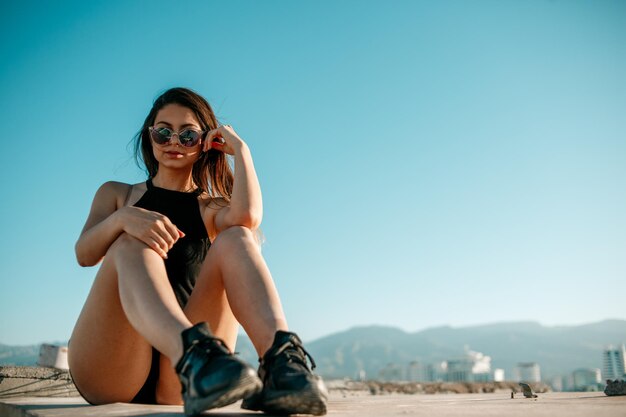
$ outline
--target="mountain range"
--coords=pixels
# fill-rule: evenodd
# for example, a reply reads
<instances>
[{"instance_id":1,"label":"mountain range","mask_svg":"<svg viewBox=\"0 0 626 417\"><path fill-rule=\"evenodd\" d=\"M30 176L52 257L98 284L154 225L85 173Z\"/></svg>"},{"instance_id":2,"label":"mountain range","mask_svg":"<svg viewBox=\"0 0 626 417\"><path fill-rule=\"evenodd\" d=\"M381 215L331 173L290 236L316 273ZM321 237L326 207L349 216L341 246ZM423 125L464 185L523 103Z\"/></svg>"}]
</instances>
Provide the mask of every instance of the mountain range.
<instances>
[{"instance_id":1,"label":"mountain range","mask_svg":"<svg viewBox=\"0 0 626 417\"><path fill-rule=\"evenodd\" d=\"M626 343L626 320L607 320L595 323L575 326L544 326L536 322L513 322L454 328L449 326L438 327L410 333L394 327L380 326L357 327L306 343L306 348L316 360L318 373L328 378L355 378L361 371L365 371L366 378L378 379L382 370L391 365L407 370L412 361L425 365L462 358L468 348L491 357L491 367L505 369L505 378L512 379L514 369L520 362L535 362L540 365L542 377L546 379L554 376L567 375L580 368L602 368L602 353L607 346ZM242 338L237 347L245 358L251 361L256 357L248 341Z\"/></svg>"},{"instance_id":2,"label":"mountain range","mask_svg":"<svg viewBox=\"0 0 626 417\"><path fill-rule=\"evenodd\" d=\"M618 345L626 343L626 320L606 320L596 323L574 326L544 326L536 322L513 322L454 328L449 326L438 327L410 333L397 328L385 326L371 326L357 327L305 343L305 347L315 359L317 366L316 372L327 378L354 378L363 370L368 378L377 379L382 370L391 365L405 370L412 361L424 365L461 358L470 349L491 357L492 369L499 368L504 369L506 378L511 380L514 367L521 362L535 362L540 365L542 378L569 374L579 368L602 368L602 352L609 345ZM17 347L0 344L0 365L33 365L37 362L38 345ZM241 357L253 364L257 364L257 356L249 339L243 334L237 344L237 350Z\"/></svg>"}]
</instances>

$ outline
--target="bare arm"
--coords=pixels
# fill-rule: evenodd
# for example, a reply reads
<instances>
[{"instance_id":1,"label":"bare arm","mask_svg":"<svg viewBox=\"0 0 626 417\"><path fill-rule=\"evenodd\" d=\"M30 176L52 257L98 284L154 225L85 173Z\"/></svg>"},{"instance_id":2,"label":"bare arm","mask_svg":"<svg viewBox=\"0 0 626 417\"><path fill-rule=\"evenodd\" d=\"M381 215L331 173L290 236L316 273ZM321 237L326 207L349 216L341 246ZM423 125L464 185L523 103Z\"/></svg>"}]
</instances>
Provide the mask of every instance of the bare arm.
<instances>
[{"instance_id":1,"label":"bare arm","mask_svg":"<svg viewBox=\"0 0 626 417\"><path fill-rule=\"evenodd\" d=\"M119 189L121 188L122 184L111 182L107 182L98 189L94 198L89 215L78 240L75 246L75 250L78 263L82 266L93 266L100 262L109 247L114 241L123 231L122 225L118 220L119 215L117 215Z\"/></svg>"},{"instance_id":2,"label":"bare arm","mask_svg":"<svg viewBox=\"0 0 626 417\"><path fill-rule=\"evenodd\" d=\"M262 196L260 187L249 148L237 135L230 126L223 126L208 133L206 146L211 146L226 153L234 155L235 166L233 190L229 205L220 209L214 216L214 226L217 233L231 226L243 226L255 231L261 223L263 213ZM215 142L211 143L211 137L220 137L224 138L224 143L220 144Z\"/></svg>"},{"instance_id":3,"label":"bare arm","mask_svg":"<svg viewBox=\"0 0 626 417\"><path fill-rule=\"evenodd\" d=\"M100 187L94 198L89 216L78 240L75 246L77 261L82 266L93 266L100 262L111 245L122 232L126 232L132 236L142 241L164 258L167 258L167 252L179 238L185 236L167 217L159 213L136 207L123 207L123 200L129 185L115 182L107 182Z\"/></svg>"}]
</instances>

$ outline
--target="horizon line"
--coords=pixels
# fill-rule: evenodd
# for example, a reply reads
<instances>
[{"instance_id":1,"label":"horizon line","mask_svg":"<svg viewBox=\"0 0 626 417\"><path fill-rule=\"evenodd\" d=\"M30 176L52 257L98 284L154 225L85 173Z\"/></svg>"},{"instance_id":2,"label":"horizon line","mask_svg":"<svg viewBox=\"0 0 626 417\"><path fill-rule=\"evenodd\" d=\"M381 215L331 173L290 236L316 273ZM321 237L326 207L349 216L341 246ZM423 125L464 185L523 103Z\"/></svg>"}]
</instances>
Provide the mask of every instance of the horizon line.
<instances>
[{"instance_id":1,"label":"horizon line","mask_svg":"<svg viewBox=\"0 0 626 417\"><path fill-rule=\"evenodd\" d=\"M619 321L626 322L626 318L608 318L595 321L576 324L544 324L537 320L522 320L500 321L466 325L452 325L448 324L438 325L423 328L419 330L409 331L397 325L385 324L357 324L341 330L322 335L307 341L309 343L356 329L375 327L385 328L399 330L408 334L414 334L429 330L444 328L448 328L457 330L470 328L511 324L535 324L545 328L572 327L581 327L611 321ZM46 340L34 343L20 344L8 344L0 340L0 346L19 347L24 347L37 346L43 344L63 344L67 346L69 339L65 341L58 340ZM238 336L248 337L241 326Z\"/></svg>"}]
</instances>

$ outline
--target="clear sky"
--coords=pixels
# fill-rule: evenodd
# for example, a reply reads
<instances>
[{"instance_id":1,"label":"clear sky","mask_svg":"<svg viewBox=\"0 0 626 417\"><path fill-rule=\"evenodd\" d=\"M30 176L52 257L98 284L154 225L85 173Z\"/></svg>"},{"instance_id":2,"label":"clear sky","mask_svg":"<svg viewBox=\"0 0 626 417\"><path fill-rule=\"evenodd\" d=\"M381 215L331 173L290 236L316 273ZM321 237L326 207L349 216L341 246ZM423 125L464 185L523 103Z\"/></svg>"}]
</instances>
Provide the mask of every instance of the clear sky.
<instances>
[{"instance_id":1,"label":"clear sky","mask_svg":"<svg viewBox=\"0 0 626 417\"><path fill-rule=\"evenodd\" d=\"M98 268L79 268L72 251L97 188L108 179L135 183L146 179L134 163L128 144L141 125L155 97L167 88L186 85L208 98L222 123L231 124L252 150L263 191L265 213L262 227L267 238L263 251L277 283L291 327L307 341L357 325L387 324L411 331L442 325L460 326L512 320L535 320L547 325L584 323L626 316L626 6L625 1L101 1L12 1L0 4L0 121L4 130L0 160L0 344L27 344L68 339Z\"/></svg>"}]
</instances>

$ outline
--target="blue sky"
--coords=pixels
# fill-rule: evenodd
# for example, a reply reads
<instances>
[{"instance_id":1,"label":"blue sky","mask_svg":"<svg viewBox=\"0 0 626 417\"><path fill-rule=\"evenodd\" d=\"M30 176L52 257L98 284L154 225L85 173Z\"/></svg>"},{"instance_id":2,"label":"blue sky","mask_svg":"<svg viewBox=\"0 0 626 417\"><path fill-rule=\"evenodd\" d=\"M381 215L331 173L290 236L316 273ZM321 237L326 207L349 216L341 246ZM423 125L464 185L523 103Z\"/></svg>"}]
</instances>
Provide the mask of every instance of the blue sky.
<instances>
[{"instance_id":1,"label":"blue sky","mask_svg":"<svg viewBox=\"0 0 626 417\"><path fill-rule=\"evenodd\" d=\"M587 323L608 318L626 318L626 3L621 1L341 1L335 2L145 1L4 1L0 7L0 120L5 130L0 157L0 344L25 344L68 339L97 269L78 267L72 251L97 187L108 179L136 183L146 178L134 163L128 145L159 93L172 86L190 87L208 98L222 123L230 123L251 148L263 190L265 213L262 227L267 238L263 251L279 288L291 327L307 341L360 324L388 324L412 331L443 325L461 326L512 320L535 320L547 325Z\"/></svg>"}]
</instances>

